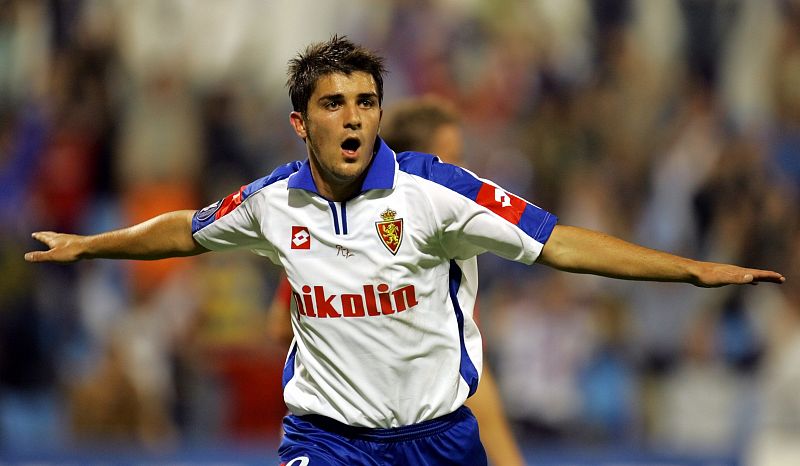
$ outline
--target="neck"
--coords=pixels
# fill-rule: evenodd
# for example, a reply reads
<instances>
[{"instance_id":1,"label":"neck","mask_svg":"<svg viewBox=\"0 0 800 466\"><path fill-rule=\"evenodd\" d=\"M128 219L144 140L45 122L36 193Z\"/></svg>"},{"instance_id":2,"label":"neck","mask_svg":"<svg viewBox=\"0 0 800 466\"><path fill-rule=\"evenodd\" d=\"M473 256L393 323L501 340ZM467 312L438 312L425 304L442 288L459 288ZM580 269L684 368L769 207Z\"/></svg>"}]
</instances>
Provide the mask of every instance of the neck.
<instances>
[{"instance_id":1,"label":"neck","mask_svg":"<svg viewBox=\"0 0 800 466\"><path fill-rule=\"evenodd\" d=\"M318 189L321 195L330 201L341 202L352 199L358 192L360 183L350 183L346 185L331 185L323 186L325 183L318 183Z\"/></svg>"},{"instance_id":2,"label":"neck","mask_svg":"<svg viewBox=\"0 0 800 466\"><path fill-rule=\"evenodd\" d=\"M353 179L342 179L326 171L321 167L317 163L312 157L309 160L313 179L317 189L321 196L331 201L340 202L350 200L358 193L366 175L366 170L357 177Z\"/></svg>"}]
</instances>

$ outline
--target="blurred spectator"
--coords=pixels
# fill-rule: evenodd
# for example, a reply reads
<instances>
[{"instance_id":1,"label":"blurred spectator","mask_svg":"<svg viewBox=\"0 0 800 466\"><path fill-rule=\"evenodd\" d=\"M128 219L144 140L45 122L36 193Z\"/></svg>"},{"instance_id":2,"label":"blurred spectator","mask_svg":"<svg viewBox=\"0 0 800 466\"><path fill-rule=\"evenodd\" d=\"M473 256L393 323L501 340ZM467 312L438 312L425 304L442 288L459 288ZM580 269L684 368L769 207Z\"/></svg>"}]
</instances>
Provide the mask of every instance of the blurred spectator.
<instances>
[{"instance_id":1,"label":"blurred spectator","mask_svg":"<svg viewBox=\"0 0 800 466\"><path fill-rule=\"evenodd\" d=\"M157 450L172 446L179 439L173 412L176 402L176 383L174 379L174 367L176 355L185 337L196 305L195 294L188 276L163 281L158 288L134 292L129 308L117 315L98 355L98 363L81 378L73 378L70 399L71 416L77 440L93 445L100 445L104 443L120 444L131 442L148 449Z\"/></svg>"},{"instance_id":2,"label":"blurred spectator","mask_svg":"<svg viewBox=\"0 0 800 466\"><path fill-rule=\"evenodd\" d=\"M582 438L589 442L606 443L632 444L640 435L638 431L641 422L640 405L640 395L635 371L629 354L630 346L627 338L630 310L624 307L624 301L615 296L602 294L593 299L598 303L591 309L592 327L597 343L581 375L581 383L583 395L581 415L581 425L578 429Z\"/></svg>"},{"instance_id":3,"label":"blurred spectator","mask_svg":"<svg viewBox=\"0 0 800 466\"><path fill-rule=\"evenodd\" d=\"M188 378L183 384L187 401L187 429L197 439L220 437L238 441L266 441L277 438L286 408L283 403L281 379L286 351L285 341L275 341L268 332L266 309L271 295L265 289L265 283L274 283L277 277L268 275L252 254L212 255L201 257L196 272L196 287L198 291L198 308L185 346L180 357ZM206 410L209 403L219 403L213 411ZM207 390L198 390L195 384L208 386Z\"/></svg>"},{"instance_id":4,"label":"blurred spectator","mask_svg":"<svg viewBox=\"0 0 800 466\"><path fill-rule=\"evenodd\" d=\"M663 386L657 391L654 418L654 437L658 444L681 451L709 454L735 449L739 440L738 434L745 423L752 382L726 363L720 348L721 331L717 317L712 313L704 313L692 324L686 343L684 357L678 363L676 368L665 377Z\"/></svg>"},{"instance_id":5,"label":"blurred spectator","mask_svg":"<svg viewBox=\"0 0 800 466\"><path fill-rule=\"evenodd\" d=\"M501 308L494 306L494 318L499 320L496 330L505 337L497 344L497 369L499 384L510 420L517 426L521 437L535 442L560 442L571 440L579 423L582 406L580 376L596 346L586 306L575 300L561 274L550 273L543 277L506 292L510 301Z\"/></svg>"},{"instance_id":6,"label":"blurred spectator","mask_svg":"<svg viewBox=\"0 0 800 466\"><path fill-rule=\"evenodd\" d=\"M760 301L764 304L762 310L768 317L766 357L758 380L760 386L759 395L760 412L746 459L745 464L756 466L776 466L792 464L800 455L800 398L796 395L800 389L800 288L795 285L784 290L784 294L763 292ZM796 234L791 251L791 262L787 272L795 275L800 272L800 235Z\"/></svg>"}]
</instances>

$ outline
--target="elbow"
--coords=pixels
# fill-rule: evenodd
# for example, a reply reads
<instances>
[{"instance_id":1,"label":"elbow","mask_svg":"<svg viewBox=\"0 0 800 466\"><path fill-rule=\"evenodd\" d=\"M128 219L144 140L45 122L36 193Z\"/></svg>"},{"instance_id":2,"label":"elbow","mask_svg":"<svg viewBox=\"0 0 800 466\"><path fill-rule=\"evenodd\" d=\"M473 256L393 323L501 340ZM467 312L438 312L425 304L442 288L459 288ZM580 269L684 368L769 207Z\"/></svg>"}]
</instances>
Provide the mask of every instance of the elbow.
<instances>
[{"instance_id":1,"label":"elbow","mask_svg":"<svg viewBox=\"0 0 800 466\"><path fill-rule=\"evenodd\" d=\"M544 245L536 262L563 271L579 271L580 251L576 249L575 244L572 240L576 228L567 226L556 225L550 236Z\"/></svg>"},{"instance_id":2,"label":"elbow","mask_svg":"<svg viewBox=\"0 0 800 466\"><path fill-rule=\"evenodd\" d=\"M569 263L568 254L563 247L556 243L558 242L551 237L545 244L536 262L541 264L561 270L567 268Z\"/></svg>"},{"instance_id":3,"label":"elbow","mask_svg":"<svg viewBox=\"0 0 800 466\"><path fill-rule=\"evenodd\" d=\"M192 236L183 239L180 243L175 245L175 250L177 255L180 256L185 257L198 255L209 251L209 250L197 242Z\"/></svg>"},{"instance_id":4,"label":"elbow","mask_svg":"<svg viewBox=\"0 0 800 466\"><path fill-rule=\"evenodd\" d=\"M192 247L188 250L187 251L187 255L197 255L208 252L210 250L201 245L193 238L192 239Z\"/></svg>"}]
</instances>

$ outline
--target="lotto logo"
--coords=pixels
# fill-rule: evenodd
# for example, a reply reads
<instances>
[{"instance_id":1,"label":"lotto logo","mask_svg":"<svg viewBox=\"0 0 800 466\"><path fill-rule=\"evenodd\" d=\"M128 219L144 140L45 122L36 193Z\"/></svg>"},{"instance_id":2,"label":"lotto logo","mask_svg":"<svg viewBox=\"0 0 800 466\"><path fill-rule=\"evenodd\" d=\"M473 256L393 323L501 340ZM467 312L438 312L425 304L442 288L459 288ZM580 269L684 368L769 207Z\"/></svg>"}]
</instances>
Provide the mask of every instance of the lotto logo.
<instances>
[{"instance_id":1,"label":"lotto logo","mask_svg":"<svg viewBox=\"0 0 800 466\"><path fill-rule=\"evenodd\" d=\"M500 203L501 207L511 207L511 199L504 190L499 188L495 188L495 201Z\"/></svg>"},{"instance_id":2,"label":"lotto logo","mask_svg":"<svg viewBox=\"0 0 800 466\"><path fill-rule=\"evenodd\" d=\"M310 249L311 245L311 236L307 227L301 226L293 226L291 236L291 249Z\"/></svg>"},{"instance_id":3,"label":"lotto logo","mask_svg":"<svg viewBox=\"0 0 800 466\"><path fill-rule=\"evenodd\" d=\"M516 225L519 221L527 205L524 200L497 187L484 182L477 195L476 202L492 211L508 221Z\"/></svg>"}]
</instances>

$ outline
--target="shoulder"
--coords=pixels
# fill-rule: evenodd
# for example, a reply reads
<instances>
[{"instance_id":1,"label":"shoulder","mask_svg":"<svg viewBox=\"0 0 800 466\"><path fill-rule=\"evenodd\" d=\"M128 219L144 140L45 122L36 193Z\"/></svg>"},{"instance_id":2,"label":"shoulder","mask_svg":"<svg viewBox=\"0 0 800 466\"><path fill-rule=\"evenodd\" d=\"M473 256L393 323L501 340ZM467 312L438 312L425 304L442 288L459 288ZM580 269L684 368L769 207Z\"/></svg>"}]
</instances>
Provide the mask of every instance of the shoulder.
<instances>
[{"instance_id":1,"label":"shoulder","mask_svg":"<svg viewBox=\"0 0 800 466\"><path fill-rule=\"evenodd\" d=\"M405 152L397 154L397 160L400 172L421 178L460 194L470 199L475 199L484 182L474 174L462 167L442 162L436 155L416 152Z\"/></svg>"},{"instance_id":2,"label":"shoulder","mask_svg":"<svg viewBox=\"0 0 800 466\"><path fill-rule=\"evenodd\" d=\"M439 162L439 158L431 154L411 151L407 151L395 154L398 165L400 171L425 178L429 176L432 170L432 166L435 162Z\"/></svg>"},{"instance_id":3,"label":"shoulder","mask_svg":"<svg viewBox=\"0 0 800 466\"><path fill-rule=\"evenodd\" d=\"M262 189L287 179L299 170L303 163L299 161L293 161L278 167L269 174L250 183L244 186L242 190L245 198Z\"/></svg>"},{"instance_id":4,"label":"shoulder","mask_svg":"<svg viewBox=\"0 0 800 466\"><path fill-rule=\"evenodd\" d=\"M243 206L243 210L250 211L249 205L254 202L263 207L264 202L254 201L259 198L264 200L266 196L258 196L267 188L278 185L300 169L302 162L296 161L280 166L274 170L270 174L242 186L234 192L204 208L197 211L193 217L192 228L193 234ZM262 212L259 208L255 212Z\"/></svg>"}]
</instances>

